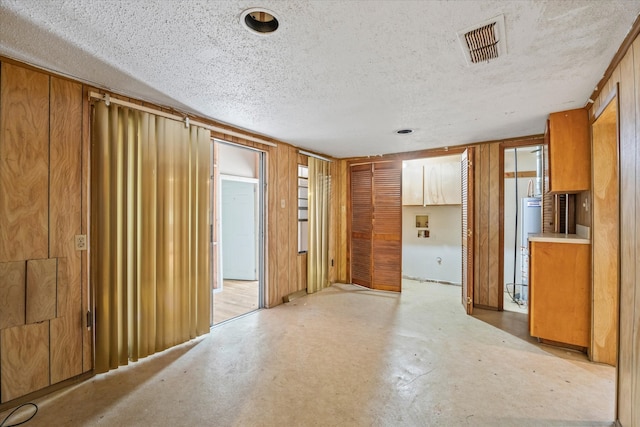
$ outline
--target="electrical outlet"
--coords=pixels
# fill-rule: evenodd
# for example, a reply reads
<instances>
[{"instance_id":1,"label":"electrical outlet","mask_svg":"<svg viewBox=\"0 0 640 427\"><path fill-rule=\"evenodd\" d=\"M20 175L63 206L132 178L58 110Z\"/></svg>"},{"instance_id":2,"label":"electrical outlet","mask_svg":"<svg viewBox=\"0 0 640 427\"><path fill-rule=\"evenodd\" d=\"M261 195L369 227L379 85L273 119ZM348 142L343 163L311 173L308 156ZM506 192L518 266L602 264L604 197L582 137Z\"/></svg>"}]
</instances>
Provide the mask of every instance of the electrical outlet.
<instances>
[{"instance_id":1,"label":"electrical outlet","mask_svg":"<svg viewBox=\"0 0 640 427\"><path fill-rule=\"evenodd\" d=\"M75 246L76 250L80 251L84 251L87 250L87 236L85 235L75 235Z\"/></svg>"}]
</instances>

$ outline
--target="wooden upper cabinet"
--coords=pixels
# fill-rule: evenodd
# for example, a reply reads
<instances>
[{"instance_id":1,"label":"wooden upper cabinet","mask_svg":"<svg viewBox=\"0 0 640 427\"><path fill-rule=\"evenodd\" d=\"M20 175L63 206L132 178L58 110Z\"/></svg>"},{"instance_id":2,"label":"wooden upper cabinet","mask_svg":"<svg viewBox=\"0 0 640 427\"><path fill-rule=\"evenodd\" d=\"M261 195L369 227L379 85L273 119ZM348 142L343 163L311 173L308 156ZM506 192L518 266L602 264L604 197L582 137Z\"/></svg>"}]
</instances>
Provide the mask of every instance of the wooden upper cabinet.
<instances>
[{"instance_id":1,"label":"wooden upper cabinet","mask_svg":"<svg viewBox=\"0 0 640 427\"><path fill-rule=\"evenodd\" d=\"M452 205L461 204L461 165L459 156L454 156L453 158L449 157L446 160L437 158L427 159L427 163L424 166L424 192L423 201L424 205Z\"/></svg>"},{"instance_id":2,"label":"wooden upper cabinet","mask_svg":"<svg viewBox=\"0 0 640 427\"><path fill-rule=\"evenodd\" d=\"M545 139L548 144L548 165L549 193L574 193L589 190L590 186L591 156L589 133L588 113L586 109L576 109L549 114Z\"/></svg>"},{"instance_id":3,"label":"wooden upper cabinet","mask_svg":"<svg viewBox=\"0 0 640 427\"><path fill-rule=\"evenodd\" d=\"M434 205L452 205L461 204L461 174L460 155L411 160L406 162L402 174L402 204L419 206Z\"/></svg>"},{"instance_id":4,"label":"wooden upper cabinet","mask_svg":"<svg viewBox=\"0 0 640 427\"><path fill-rule=\"evenodd\" d=\"M423 166L421 163L411 162L407 162L405 167L402 170L402 205L423 205Z\"/></svg>"},{"instance_id":5,"label":"wooden upper cabinet","mask_svg":"<svg viewBox=\"0 0 640 427\"><path fill-rule=\"evenodd\" d=\"M443 202L442 204L449 205L454 205L461 204L461 167L460 158L455 161L452 161L441 164L440 182Z\"/></svg>"}]
</instances>

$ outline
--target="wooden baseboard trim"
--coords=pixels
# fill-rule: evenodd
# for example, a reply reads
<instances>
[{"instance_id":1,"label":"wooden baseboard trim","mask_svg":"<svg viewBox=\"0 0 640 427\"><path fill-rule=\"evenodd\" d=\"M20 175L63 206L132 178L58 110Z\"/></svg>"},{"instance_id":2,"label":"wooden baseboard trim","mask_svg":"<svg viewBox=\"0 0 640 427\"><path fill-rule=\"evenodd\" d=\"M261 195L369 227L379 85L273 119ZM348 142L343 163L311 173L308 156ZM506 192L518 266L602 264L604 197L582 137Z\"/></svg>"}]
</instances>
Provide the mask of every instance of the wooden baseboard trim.
<instances>
[{"instance_id":1,"label":"wooden baseboard trim","mask_svg":"<svg viewBox=\"0 0 640 427\"><path fill-rule=\"evenodd\" d=\"M474 304L473 308L478 308L486 310L497 311L502 311L497 308L498 307L494 307L478 304Z\"/></svg>"},{"instance_id":2,"label":"wooden baseboard trim","mask_svg":"<svg viewBox=\"0 0 640 427\"><path fill-rule=\"evenodd\" d=\"M560 347L579 352L587 354L587 348L581 346L570 344L555 341L546 339L538 338L538 341L543 344L552 346L556 347Z\"/></svg>"},{"instance_id":3,"label":"wooden baseboard trim","mask_svg":"<svg viewBox=\"0 0 640 427\"><path fill-rule=\"evenodd\" d=\"M0 404L0 412L4 412L4 411L32 401L52 393L59 390L84 381L94 376L95 374L93 370L87 372L52 385L12 400Z\"/></svg>"}]
</instances>

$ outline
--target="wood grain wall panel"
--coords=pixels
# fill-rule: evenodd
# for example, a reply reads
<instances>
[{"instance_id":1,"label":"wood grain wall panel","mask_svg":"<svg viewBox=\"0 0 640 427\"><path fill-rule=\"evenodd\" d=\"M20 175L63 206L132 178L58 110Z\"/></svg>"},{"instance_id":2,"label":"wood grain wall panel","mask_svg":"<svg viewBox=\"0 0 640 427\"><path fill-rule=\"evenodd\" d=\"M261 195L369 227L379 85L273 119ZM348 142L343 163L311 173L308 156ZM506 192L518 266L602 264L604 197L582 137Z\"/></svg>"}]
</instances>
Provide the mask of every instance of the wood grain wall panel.
<instances>
[{"instance_id":1,"label":"wood grain wall panel","mask_svg":"<svg viewBox=\"0 0 640 427\"><path fill-rule=\"evenodd\" d=\"M4 196L0 197L0 262L48 258L48 190L49 168L49 75L2 62L0 76L0 86L2 93L0 99L0 193Z\"/></svg>"},{"instance_id":2,"label":"wood grain wall panel","mask_svg":"<svg viewBox=\"0 0 640 427\"><path fill-rule=\"evenodd\" d=\"M330 283L334 283L338 282L345 283L348 281L347 267L348 263L347 248L347 238L348 238L346 209L347 203L347 162L344 160L334 160L331 165L331 172L332 176L331 187L330 228L331 232L330 243L330 259L333 260L333 266L329 266L330 271L329 276Z\"/></svg>"},{"instance_id":3,"label":"wood grain wall panel","mask_svg":"<svg viewBox=\"0 0 640 427\"><path fill-rule=\"evenodd\" d=\"M500 142L478 145L475 157L475 184L474 253L474 305L492 309L499 309L502 297L502 275L500 267L500 191L502 178L500 172L500 159L501 155Z\"/></svg>"},{"instance_id":4,"label":"wood grain wall panel","mask_svg":"<svg viewBox=\"0 0 640 427\"><path fill-rule=\"evenodd\" d=\"M51 257L68 257L71 253L75 252L73 235L80 233L81 223L81 208L82 142L82 85L53 77L51 81L50 146L50 238Z\"/></svg>"},{"instance_id":5,"label":"wood grain wall panel","mask_svg":"<svg viewBox=\"0 0 640 427\"><path fill-rule=\"evenodd\" d=\"M69 276L71 270L68 258L57 258L57 289L67 289L65 293L66 303L59 303L62 297L58 297L58 307L66 307L65 311L58 311L58 317L50 321L50 345L51 383L54 384L80 374L83 372L83 334L84 329L80 282L80 271L74 272L76 284L75 288L70 288L70 283L75 282Z\"/></svg>"},{"instance_id":6,"label":"wood grain wall panel","mask_svg":"<svg viewBox=\"0 0 640 427\"><path fill-rule=\"evenodd\" d=\"M49 321L45 322L0 330L0 388L1 404L40 389L49 385Z\"/></svg>"},{"instance_id":7,"label":"wood grain wall panel","mask_svg":"<svg viewBox=\"0 0 640 427\"><path fill-rule=\"evenodd\" d=\"M338 182L339 178L337 175L338 171L337 162L330 162L329 171L331 178L331 190L329 196L329 218L328 255L329 259L328 276L329 285L336 282L337 272L338 242L339 236L337 231L339 227L339 215L338 206L339 194L338 190L339 186Z\"/></svg>"},{"instance_id":8,"label":"wood grain wall panel","mask_svg":"<svg viewBox=\"0 0 640 427\"><path fill-rule=\"evenodd\" d=\"M286 295L289 290L289 281L295 270L295 265L290 265L289 248L289 238L288 234L289 226L289 204L293 202L289 198L289 175L288 171L289 163L289 148L285 145L278 145L278 165L276 178L277 180L278 196L277 203L278 207L277 218L278 224L277 247L276 255L278 259L277 284L277 298L281 300L282 296Z\"/></svg>"},{"instance_id":9,"label":"wood grain wall panel","mask_svg":"<svg viewBox=\"0 0 640 427\"><path fill-rule=\"evenodd\" d=\"M489 303L488 294L489 240L488 227L490 207L489 204L489 176L490 165L489 148L487 145L481 145L478 150L479 156L477 157L476 170L477 194L476 203L478 209L476 217L476 238L477 246L475 251L477 258L477 274L474 283L474 304L487 307Z\"/></svg>"},{"instance_id":10,"label":"wood grain wall panel","mask_svg":"<svg viewBox=\"0 0 640 427\"><path fill-rule=\"evenodd\" d=\"M499 226L501 217L500 204L501 183L503 180L500 171L501 152L499 143L490 144L489 189L489 221L488 223L489 243L487 293L488 306L497 309L500 305L503 294L502 289L502 270L500 267L500 240Z\"/></svg>"},{"instance_id":11,"label":"wood grain wall panel","mask_svg":"<svg viewBox=\"0 0 640 427\"><path fill-rule=\"evenodd\" d=\"M57 305L57 259L51 258L52 259L31 260L27 261L26 288L26 323L29 324L51 319L56 317Z\"/></svg>"},{"instance_id":12,"label":"wood grain wall panel","mask_svg":"<svg viewBox=\"0 0 640 427\"><path fill-rule=\"evenodd\" d=\"M0 84L0 113L2 124L0 134L0 184L3 197L0 203L0 256L20 257L24 276L23 322L34 323L34 328L16 328L2 337L4 343L13 347L10 353L6 347L0 351L3 402L50 385L50 381L59 382L83 372L83 359L87 359L85 372L92 368L92 330L84 326L84 315L90 306L88 290L88 261L85 253L75 251L74 234L86 233L89 213L86 201L89 195L89 152L88 111L82 106L89 103L83 96L85 90L81 84L3 62ZM37 367L20 366L18 358L33 353L35 348L36 359L46 360L46 375L32 374L29 370L39 371ZM12 383L5 374L5 369L27 370L27 378L23 384ZM7 152L11 157L11 165L6 164ZM8 239L3 232L10 232Z\"/></svg>"},{"instance_id":13,"label":"wood grain wall panel","mask_svg":"<svg viewBox=\"0 0 640 427\"><path fill-rule=\"evenodd\" d=\"M336 228L338 232L339 240L339 249L337 261L338 267L336 281L349 283L349 274L348 265L349 261L348 240L348 219L347 215L348 197L348 169L346 160L339 160L338 165L339 187L338 185L339 198L337 208L339 212L339 227Z\"/></svg>"},{"instance_id":14,"label":"wood grain wall panel","mask_svg":"<svg viewBox=\"0 0 640 427\"><path fill-rule=\"evenodd\" d=\"M82 85L70 81L52 77L50 88L50 177L49 181L50 243L50 257L65 258L60 266L64 271L67 280L62 282L65 287L58 287L58 304L57 311L60 315L80 315L82 309L81 298L81 253L75 250L74 235L81 234L82 180ZM81 328L75 332L81 335ZM55 341L53 334L51 339Z\"/></svg>"},{"instance_id":15,"label":"wood grain wall panel","mask_svg":"<svg viewBox=\"0 0 640 427\"><path fill-rule=\"evenodd\" d=\"M620 164L620 229L625 231L620 234L620 317L618 375L618 416L623 426L632 425L633 409L633 377L634 368L633 359L634 337L635 296L637 292L637 270L635 266L637 257L636 250L638 212L636 212L636 189L638 177L638 164L635 154L637 142L636 137L636 123L638 116L636 109L636 88L634 80L634 68L635 63L634 52L629 50L621 62L619 102ZM602 93L598 98L602 98L607 95ZM640 370L640 366L636 365L636 370Z\"/></svg>"},{"instance_id":16,"label":"wood grain wall panel","mask_svg":"<svg viewBox=\"0 0 640 427\"><path fill-rule=\"evenodd\" d=\"M475 164L475 176L473 182L473 192L475 196L475 213L472 226L474 233L473 249L475 260L473 264L473 275L474 279L473 284L473 305L478 304L479 298L480 266L482 262L481 254L479 250L480 246L480 239L482 235L480 232L480 217L482 202L481 204L480 181L480 172L482 165L481 158L482 146L477 146L472 155L471 163Z\"/></svg>"},{"instance_id":17,"label":"wood grain wall panel","mask_svg":"<svg viewBox=\"0 0 640 427\"><path fill-rule=\"evenodd\" d=\"M289 162L287 170L287 174L289 186L288 197L288 231L287 233L289 238L287 255L291 271L289 282L289 290L288 294L306 289L306 272L304 280L297 273L298 251L298 223L297 219L298 213L298 183L297 179L298 155L297 151L294 147L288 146L289 154Z\"/></svg>"},{"instance_id":18,"label":"wood grain wall panel","mask_svg":"<svg viewBox=\"0 0 640 427\"><path fill-rule=\"evenodd\" d=\"M83 323L83 316L76 312L72 315L68 315L50 320L50 332L51 336L50 351L50 371L51 384L55 384L80 374L86 370L83 367L83 337L82 330L85 329Z\"/></svg>"},{"instance_id":19,"label":"wood grain wall panel","mask_svg":"<svg viewBox=\"0 0 640 427\"><path fill-rule=\"evenodd\" d=\"M619 239L619 201L618 165L617 98L608 105L592 127L593 197L593 220L592 241L593 259L597 261L593 263L593 271L592 344L590 350L590 356L593 361L615 366L617 362L618 303Z\"/></svg>"},{"instance_id":20,"label":"wood grain wall panel","mask_svg":"<svg viewBox=\"0 0 640 427\"><path fill-rule=\"evenodd\" d=\"M0 330L17 326L25 325L25 304L26 282L26 267L24 261L13 261L15 262L0 263Z\"/></svg>"},{"instance_id":21,"label":"wood grain wall panel","mask_svg":"<svg viewBox=\"0 0 640 427\"><path fill-rule=\"evenodd\" d=\"M635 267L633 264L628 267L634 271L635 279L628 285L633 287L635 283L635 298L633 323L634 327L634 343L632 351L633 357L633 366L631 375L633 383L632 396L633 417L632 425L636 426L640 426L640 232L637 225L640 221L640 184L638 183L640 175L640 38L636 38L632 46L634 59L635 114L636 112L635 123L635 169L636 173L635 188L635 202L636 232L634 233L635 239Z\"/></svg>"},{"instance_id":22,"label":"wood grain wall panel","mask_svg":"<svg viewBox=\"0 0 640 427\"><path fill-rule=\"evenodd\" d=\"M50 329L51 339L50 347L51 383L54 384L82 373L85 349L83 343L86 329L82 323L85 313L89 310L88 303L83 303L82 276L82 255L87 253L76 251L74 239L75 234L87 234L82 229L82 194L83 94L82 85L70 81L51 77L50 142L50 165L49 193L50 231L49 235L51 256L58 257L58 318L52 320ZM90 353L86 357L91 360Z\"/></svg>"},{"instance_id":23,"label":"wood grain wall panel","mask_svg":"<svg viewBox=\"0 0 640 427\"><path fill-rule=\"evenodd\" d=\"M267 278L266 288L267 294L265 303L267 307L272 307L279 304L278 295L277 275L279 268L277 252L278 252L278 214L280 203L278 195L278 181L277 177L278 169L278 149L274 147L269 149L266 160L267 174L267 216L266 220L267 224L267 250L265 256L265 261L267 268L266 274Z\"/></svg>"}]
</instances>

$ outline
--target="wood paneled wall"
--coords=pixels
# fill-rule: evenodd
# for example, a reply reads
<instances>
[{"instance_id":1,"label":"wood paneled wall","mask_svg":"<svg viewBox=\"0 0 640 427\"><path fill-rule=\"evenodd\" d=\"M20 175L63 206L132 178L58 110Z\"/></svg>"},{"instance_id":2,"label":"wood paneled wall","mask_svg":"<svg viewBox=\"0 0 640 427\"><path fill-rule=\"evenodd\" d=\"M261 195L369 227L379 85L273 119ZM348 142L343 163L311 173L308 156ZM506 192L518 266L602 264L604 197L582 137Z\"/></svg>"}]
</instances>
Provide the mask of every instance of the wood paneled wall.
<instances>
[{"instance_id":1,"label":"wood paneled wall","mask_svg":"<svg viewBox=\"0 0 640 427\"><path fill-rule=\"evenodd\" d=\"M278 144L277 148L270 149L268 163L267 187L268 191L268 216L267 220L268 244L268 277L266 306L271 307L282 303L282 297L303 289L297 277L298 267L297 218L297 152L294 147L284 144Z\"/></svg>"},{"instance_id":2,"label":"wood paneled wall","mask_svg":"<svg viewBox=\"0 0 640 427\"><path fill-rule=\"evenodd\" d=\"M592 200L593 227L591 232L593 261L592 288L592 317L590 356L592 361L609 364L615 366L617 362L618 307L619 285L619 192L618 165L617 98L613 99L592 126Z\"/></svg>"},{"instance_id":3,"label":"wood paneled wall","mask_svg":"<svg viewBox=\"0 0 640 427\"><path fill-rule=\"evenodd\" d=\"M3 273L0 282L0 293L4 304L10 306L13 311L0 311L0 405L89 371L92 367L92 351L91 330L87 328L85 314L88 308L87 253L75 250L75 234L86 234L87 203L87 171L84 167L88 148L84 116L87 112L81 84L52 76L12 62L3 61L0 65L0 195L0 269Z\"/></svg>"},{"instance_id":4,"label":"wood paneled wall","mask_svg":"<svg viewBox=\"0 0 640 427\"><path fill-rule=\"evenodd\" d=\"M590 111L591 121L617 83L619 94L619 135L620 221L620 328L619 343L617 412L620 425L627 427L640 427L640 192L640 38L636 38L602 89Z\"/></svg>"},{"instance_id":5,"label":"wood paneled wall","mask_svg":"<svg viewBox=\"0 0 640 427\"><path fill-rule=\"evenodd\" d=\"M348 199L348 164L346 160L337 160L332 163L332 187L330 229L331 229L329 256L333 263L330 267L329 278L331 283L346 283L350 282L349 272L348 243L348 217L347 213Z\"/></svg>"},{"instance_id":6,"label":"wood paneled wall","mask_svg":"<svg viewBox=\"0 0 640 427\"><path fill-rule=\"evenodd\" d=\"M501 175L500 166L502 159L502 154L499 141L493 143L479 145L475 151L475 180L474 199L475 203L474 222L474 252L475 256L474 265L474 306L484 308L497 309L501 306L503 295L500 262L500 219Z\"/></svg>"}]
</instances>

